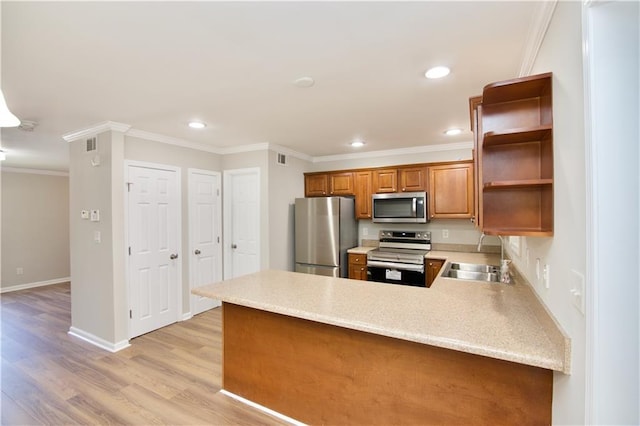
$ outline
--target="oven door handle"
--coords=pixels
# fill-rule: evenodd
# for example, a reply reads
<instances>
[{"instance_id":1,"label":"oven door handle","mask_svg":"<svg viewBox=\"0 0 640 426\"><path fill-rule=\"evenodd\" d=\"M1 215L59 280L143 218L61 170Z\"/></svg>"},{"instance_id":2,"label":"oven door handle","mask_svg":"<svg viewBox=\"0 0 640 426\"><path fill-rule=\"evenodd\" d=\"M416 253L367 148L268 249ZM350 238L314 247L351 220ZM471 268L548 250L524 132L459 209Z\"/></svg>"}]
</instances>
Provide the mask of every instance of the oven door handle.
<instances>
[{"instance_id":1,"label":"oven door handle","mask_svg":"<svg viewBox=\"0 0 640 426\"><path fill-rule=\"evenodd\" d=\"M383 261L385 262L370 260L366 263L368 267L378 267L388 269L406 270L409 271L424 273L424 265L412 264L389 262Z\"/></svg>"}]
</instances>

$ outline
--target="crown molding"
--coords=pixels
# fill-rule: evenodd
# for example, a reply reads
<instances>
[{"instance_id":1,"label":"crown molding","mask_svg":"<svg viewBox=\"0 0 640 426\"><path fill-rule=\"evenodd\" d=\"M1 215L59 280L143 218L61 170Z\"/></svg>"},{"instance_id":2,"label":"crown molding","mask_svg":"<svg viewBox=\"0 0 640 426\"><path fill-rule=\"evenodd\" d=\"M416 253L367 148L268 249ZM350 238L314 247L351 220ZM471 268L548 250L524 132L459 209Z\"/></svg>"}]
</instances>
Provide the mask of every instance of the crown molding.
<instances>
[{"instance_id":1,"label":"crown molding","mask_svg":"<svg viewBox=\"0 0 640 426\"><path fill-rule=\"evenodd\" d=\"M447 151L473 148L473 142L464 142L436 145L428 145L398 149L334 155L314 157L277 144L263 143L221 148L145 131L133 128L129 125L121 123L107 121L93 126L63 135L63 139L68 142L92 136L105 131L122 131L126 136L203 151L221 155L226 155L249 152L268 150L285 154L306 161L315 163L355 159L383 157L385 156L415 154L429 152Z\"/></svg>"},{"instance_id":2,"label":"crown molding","mask_svg":"<svg viewBox=\"0 0 640 426\"><path fill-rule=\"evenodd\" d=\"M126 132L132 127L127 124L109 121L104 121L106 122L99 123L86 128L64 134L62 137L66 142L71 142L88 137L90 137L106 131L111 131Z\"/></svg>"},{"instance_id":3,"label":"crown molding","mask_svg":"<svg viewBox=\"0 0 640 426\"><path fill-rule=\"evenodd\" d=\"M313 163L347 160L369 158L385 157L399 155L417 154L421 153L449 151L463 149L473 149L473 142L459 142L459 143L432 145L428 145L406 148L358 153L334 155L317 157L313 157Z\"/></svg>"},{"instance_id":4,"label":"crown molding","mask_svg":"<svg viewBox=\"0 0 640 426\"><path fill-rule=\"evenodd\" d=\"M313 162L313 157L309 155L305 154L299 152L286 147L275 144L269 144L269 149L272 151L284 154L288 156L295 157L304 161Z\"/></svg>"},{"instance_id":5,"label":"crown molding","mask_svg":"<svg viewBox=\"0 0 640 426\"><path fill-rule=\"evenodd\" d=\"M223 150L213 146L193 142L181 139L136 129L131 129L126 132L126 136L135 137L142 139L188 148L212 153L221 155L223 154Z\"/></svg>"},{"instance_id":6,"label":"crown molding","mask_svg":"<svg viewBox=\"0 0 640 426\"><path fill-rule=\"evenodd\" d=\"M222 150L222 154L226 155L229 154L243 153L245 152L260 151L267 150L277 152L301 159L306 161L313 162L313 157L280 145L268 143L258 143L260 144L255 144L232 147L226 148Z\"/></svg>"},{"instance_id":7,"label":"crown molding","mask_svg":"<svg viewBox=\"0 0 640 426\"><path fill-rule=\"evenodd\" d=\"M530 75L545 35L552 19L558 0L542 1L537 3L537 8L532 19L527 38L526 45L520 69L519 77Z\"/></svg>"},{"instance_id":8,"label":"crown molding","mask_svg":"<svg viewBox=\"0 0 640 426\"><path fill-rule=\"evenodd\" d=\"M3 167L0 170L3 172L15 173L32 174L42 175L59 176L68 177L70 173L63 171L56 171L36 169L25 168Z\"/></svg>"}]
</instances>

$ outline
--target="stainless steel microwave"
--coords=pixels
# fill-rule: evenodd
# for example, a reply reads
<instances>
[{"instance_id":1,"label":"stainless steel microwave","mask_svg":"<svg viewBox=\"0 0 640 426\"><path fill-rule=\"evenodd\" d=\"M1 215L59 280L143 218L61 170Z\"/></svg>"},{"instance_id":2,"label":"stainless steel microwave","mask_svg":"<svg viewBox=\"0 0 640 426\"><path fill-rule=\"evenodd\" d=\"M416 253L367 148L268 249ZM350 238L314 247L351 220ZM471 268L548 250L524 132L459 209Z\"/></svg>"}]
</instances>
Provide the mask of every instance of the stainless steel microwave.
<instances>
[{"instance_id":1,"label":"stainless steel microwave","mask_svg":"<svg viewBox=\"0 0 640 426\"><path fill-rule=\"evenodd\" d=\"M372 221L375 223L424 223L428 222L428 205L426 192L407 192L403 193L373 194L372 198L372 212L373 210Z\"/></svg>"}]
</instances>

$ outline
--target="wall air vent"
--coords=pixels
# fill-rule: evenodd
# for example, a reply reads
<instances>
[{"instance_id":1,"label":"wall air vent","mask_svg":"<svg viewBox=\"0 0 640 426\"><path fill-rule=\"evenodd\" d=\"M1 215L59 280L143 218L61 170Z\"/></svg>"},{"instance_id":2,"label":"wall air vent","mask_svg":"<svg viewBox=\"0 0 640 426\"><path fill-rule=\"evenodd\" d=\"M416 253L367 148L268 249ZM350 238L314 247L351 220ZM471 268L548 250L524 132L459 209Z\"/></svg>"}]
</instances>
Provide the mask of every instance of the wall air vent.
<instances>
[{"instance_id":1,"label":"wall air vent","mask_svg":"<svg viewBox=\"0 0 640 426\"><path fill-rule=\"evenodd\" d=\"M97 137L91 137L93 138L88 138L86 141L86 152L90 152L98 150L97 149Z\"/></svg>"},{"instance_id":2,"label":"wall air vent","mask_svg":"<svg viewBox=\"0 0 640 426\"><path fill-rule=\"evenodd\" d=\"M286 155L281 153L276 154L278 155L277 160L277 164L282 165L286 165Z\"/></svg>"}]
</instances>

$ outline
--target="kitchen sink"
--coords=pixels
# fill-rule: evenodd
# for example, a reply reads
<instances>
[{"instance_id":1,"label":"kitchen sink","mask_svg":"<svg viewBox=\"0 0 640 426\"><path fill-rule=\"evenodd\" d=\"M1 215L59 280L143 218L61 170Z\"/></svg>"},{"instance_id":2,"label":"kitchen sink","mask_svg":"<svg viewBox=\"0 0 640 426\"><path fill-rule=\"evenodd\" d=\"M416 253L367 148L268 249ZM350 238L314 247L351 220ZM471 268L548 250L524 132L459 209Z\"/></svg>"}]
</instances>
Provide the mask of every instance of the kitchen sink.
<instances>
[{"instance_id":1,"label":"kitchen sink","mask_svg":"<svg viewBox=\"0 0 640 426\"><path fill-rule=\"evenodd\" d=\"M446 266L442 274L443 277L466 280L470 280L490 282L500 282L500 276L499 267L494 265L475 264L455 262L449 262Z\"/></svg>"}]
</instances>

